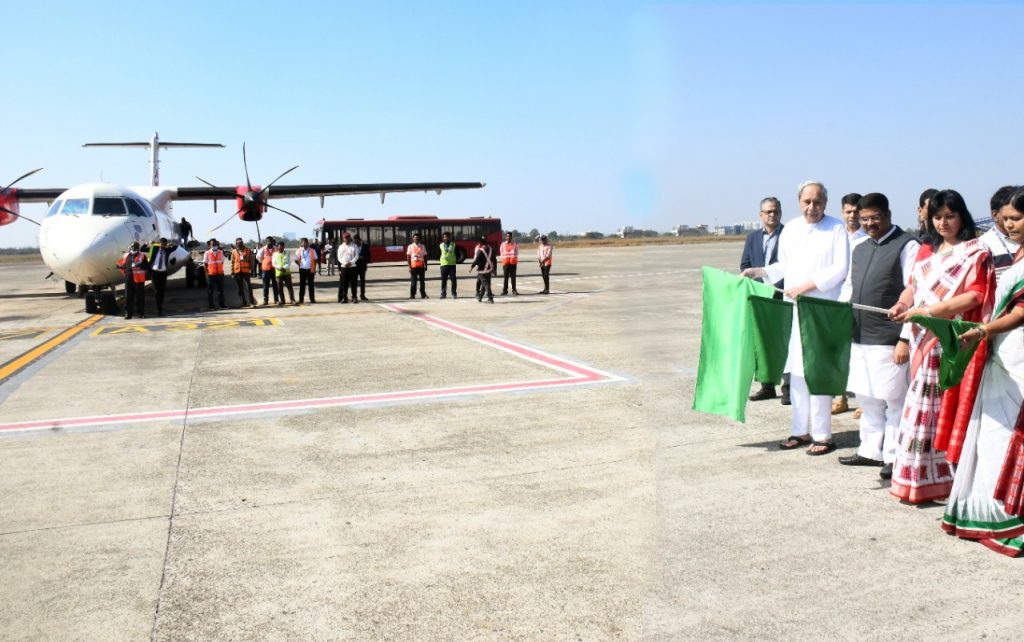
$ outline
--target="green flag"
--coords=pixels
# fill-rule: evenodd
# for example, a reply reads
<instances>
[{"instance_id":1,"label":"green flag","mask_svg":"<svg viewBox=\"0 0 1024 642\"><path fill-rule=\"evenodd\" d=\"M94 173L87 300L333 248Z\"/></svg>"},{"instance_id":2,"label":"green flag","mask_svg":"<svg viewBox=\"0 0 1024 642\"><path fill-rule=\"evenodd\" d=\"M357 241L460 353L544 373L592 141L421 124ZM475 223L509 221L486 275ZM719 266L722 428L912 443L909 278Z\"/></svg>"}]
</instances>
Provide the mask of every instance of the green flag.
<instances>
[{"instance_id":1,"label":"green flag","mask_svg":"<svg viewBox=\"0 0 1024 642\"><path fill-rule=\"evenodd\" d=\"M916 315L909 318L910 320L935 334L942 348L940 360L939 387L944 390L958 385L962 380L969 364L980 343L977 342L966 348L960 346L959 335L980 324L966 321Z\"/></svg>"},{"instance_id":2,"label":"green flag","mask_svg":"<svg viewBox=\"0 0 1024 642\"><path fill-rule=\"evenodd\" d=\"M797 309L803 355L804 375L809 392L813 395L841 395L845 392L848 378L853 324L852 307L850 303L801 296L797 298Z\"/></svg>"},{"instance_id":3,"label":"green flag","mask_svg":"<svg viewBox=\"0 0 1024 642\"><path fill-rule=\"evenodd\" d=\"M752 319L748 298L752 294L771 297L775 291L772 287L750 279L705 266L703 270L703 310L700 357L693 409L703 412L729 417L741 422L745 420L745 406L753 377L754 363Z\"/></svg>"},{"instance_id":4,"label":"green flag","mask_svg":"<svg viewBox=\"0 0 1024 642\"><path fill-rule=\"evenodd\" d=\"M753 344L755 355L755 380L764 384L777 384L781 382L788 354L789 342L792 329L793 306L791 302L755 295L748 296L753 322Z\"/></svg>"}]
</instances>

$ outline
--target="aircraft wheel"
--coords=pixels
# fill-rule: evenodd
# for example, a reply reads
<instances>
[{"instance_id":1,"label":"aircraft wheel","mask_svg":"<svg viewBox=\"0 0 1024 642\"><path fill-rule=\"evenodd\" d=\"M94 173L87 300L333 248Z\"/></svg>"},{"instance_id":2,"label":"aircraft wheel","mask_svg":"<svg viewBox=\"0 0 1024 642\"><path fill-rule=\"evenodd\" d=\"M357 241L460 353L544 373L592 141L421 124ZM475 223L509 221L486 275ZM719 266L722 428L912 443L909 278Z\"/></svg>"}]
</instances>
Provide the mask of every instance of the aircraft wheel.
<instances>
[{"instance_id":1,"label":"aircraft wheel","mask_svg":"<svg viewBox=\"0 0 1024 642\"><path fill-rule=\"evenodd\" d=\"M101 293L100 298L100 306L103 314L112 315L118 315L119 311L114 293L109 291Z\"/></svg>"},{"instance_id":2,"label":"aircraft wheel","mask_svg":"<svg viewBox=\"0 0 1024 642\"><path fill-rule=\"evenodd\" d=\"M185 267L185 284L187 289L191 289L195 287L195 266L193 262L189 261Z\"/></svg>"},{"instance_id":3,"label":"aircraft wheel","mask_svg":"<svg viewBox=\"0 0 1024 642\"><path fill-rule=\"evenodd\" d=\"M100 308L97 302L96 296L92 293L88 293L85 297L85 309L88 314L95 314L99 313Z\"/></svg>"}]
</instances>

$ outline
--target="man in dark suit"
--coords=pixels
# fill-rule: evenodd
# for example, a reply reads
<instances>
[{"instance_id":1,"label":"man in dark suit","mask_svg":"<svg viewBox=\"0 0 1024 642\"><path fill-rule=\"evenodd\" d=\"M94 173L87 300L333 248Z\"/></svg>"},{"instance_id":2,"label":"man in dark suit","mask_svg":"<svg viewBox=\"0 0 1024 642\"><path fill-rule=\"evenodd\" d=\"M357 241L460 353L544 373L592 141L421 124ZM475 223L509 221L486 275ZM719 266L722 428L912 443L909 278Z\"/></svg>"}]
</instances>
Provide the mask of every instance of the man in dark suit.
<instances>
[{"instance_id":1,"label":"man in dark suit","mask_svg":"<svg viewBox=\"0 0 1024 642\"><path fill-rule=\"evenodd\" d=\"M740 264L741 271L753 267L762 267L777 261L778 240L784 226L781 222L781 203L777 197L767 197L761 200L759 217L763 227L752 232L747 236ZM760 389L749 397L753 402L777 397L774 384L763 384ZM782 405L789 405L788 373L782 385ZM783 288L783 281L773 284L778 288Z\"/></svg>"}]
</instances>

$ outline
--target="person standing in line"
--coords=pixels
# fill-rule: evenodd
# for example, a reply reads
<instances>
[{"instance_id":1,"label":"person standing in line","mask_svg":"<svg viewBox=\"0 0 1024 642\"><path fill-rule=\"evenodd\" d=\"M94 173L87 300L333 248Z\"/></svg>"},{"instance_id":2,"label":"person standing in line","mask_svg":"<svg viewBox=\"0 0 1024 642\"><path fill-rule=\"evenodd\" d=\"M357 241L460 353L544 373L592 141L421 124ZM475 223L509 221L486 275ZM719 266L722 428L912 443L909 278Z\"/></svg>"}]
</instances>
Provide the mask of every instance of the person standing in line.
<instances>
[{"instance_id":1,"label":"person standing in line","mask_svg":"<svg viewBox=\"0 0 1024 642\"><path fill-rule=\"evenodd\" d=\"M300 284L299 291L299 305L304 304L306 290L308 285L310 303L315 304L314 274L316 274L318 257L315 249L310 246L308 238L303 237L300 241L300 247L295 254L295 263L298 267Z\"/></svg>"},{"instance_id":2,"label":"person standing in line","mask_svg":"<svg viewBox=\"0 0 1024 642\"><path fill-rule=\"evenodd\" d=\"M371 256L369 243L363 241L357 232L353 238L354 244L358 251L358 258L356 262L356 273L360 300L367 301L366 293L366 276L368 265L371 260Z\"/></svg>"},{"instance_id":3,"label":"person standing in line","mask_svg":"<svg viewBox=\"0 0 1024 642\"><path fill-rule=\"evenodd\" d=\"M351 241L350 233L346 231L343 235L342 241L337 250L337 259L339 267L338 303L348 303L350 293L353 303L358 303L357 288L357 271L358 249Z\"/></svg>"},{"instance_id":4,"label":"person standing in line","mask_svg":"<svg viewBox=\"0 0 1024 642\"><path fill-rule=\"evenodd\" d=\"M203 261L206 269L207 281L208 305L211 312L214 308L214 301L213 294L215 288L218 294L218 303L221 310L225 307L225 303L223 287L224 263L224 254L220 247L219 242L215 239L210 239L209 244L209 249L205 252Z\"/></svg>"},{"instance_id":5,"label":"person standing in line","mask_svg":"<svg viewBox=\"0 0 1024 642\"><path fill-rule=\"evenodd\" d=\"M926 239L929 227L928 224L928 211L930 200L938 191L936 188L927 188L919 196L919 204L917 210L917 229L913 234L922 245L929 243Z\"/></svg>"},{"instance_id":6,"label":"person standing in line","mask_svg":"<svg viewBox=\"0 0 1024 642\"><path fill-rule=\"evenodd\" d=\"M285 248L285 241L279 241L276 249L272 256L272 260L278 292L278 306L284 305L284 292L286 286L290 303L294 306L295 302L293 287L290 272L289 255Z\"/></svg>"},{"instance_id":7,"label":"person standing in line","mask_svg":"<svg viewBox=\"0 0 1024 642\"><path fill-rule=\"evenodd\" d=\"M483 297L486 296L489 303L493 304L494 300L491 285L492 274L496 271L493 248L486 241L486 237L480 237L479 241L474 252L474 259L470 267L470 271L477 269L477 286L476 290L478 302L482 302Z\"/></svg>"},{"instance_id":8,"label":"person standing in line","mask_svg":"<svg viewBox=\"0 0 1024 642\"><path fill-rule=\"evenodd\" d=\"M537 257L544 286L543 290L538 293L548 295L550 286L549 278L552 262L553 247L549 244L547 235L541 235L538 240Z\"/></svg>"},{"instance_id":9,"label":"person standing in line","mask_svg":"<svg viewBox=\"0 0 1024 642\"><path fill-rule=\"evenodd\" d=\"M449 279L451 282L452 299L457 299L457 279L456 270L457 264L456 245L451 241L450 234L448 231L442 233L442 241L440 245L440 256L439 260L441 279L441 299L447 298L447 286Z\"/></svg>"},{"instance_id":10,"label":"person standing in line","mask_svg":"<svg viewBox=\"0 0 1024 642\"><path fill-rule=\"evenodd\" d=\"M425 246L421 242L421 237L419 233L413 234L413 241L407 247L406 251L410 277L410 299L415 299L416 289L418 282L422 300L428 298L425 289L425 274L427 267L427 251Z\"/></svg>"},{"instance_id":11,"label":"person standing in line","mask_svg":"<svg viewBox=\"0 0 1024 642\"><path fill-rule=\"evenodd\" d=\"M856 193L848 193L841 200L842 214L849 240L851 252L855 243L867 236L862 228L857 207L862 194ZM844 393L833 401L831 411L833 415L849 412L848 394ZM859 408L853 418L860 419L861 412Z\"/></svg>"},{"instance_id":12,"label":"person standing in line","mask_svg":"<svg viewBox=\"0 0 1024 642\"><path fill-rule=\"evenodd\" d=\"M511 281L513 295L518 295L516 284L516 273L518 261L518 244L514 242L511 232L506 232L505 239L500 245L499 250L503 273L503 285L502 296L507 296L510 277Z\"/></svg>"},{"instance_id":13,"label":"person standing in line","mask_svg":"<svg viewBox=\"0 0 1024 642\"><path fill-rule=\"evenodd\" d=\"M983 351L977 352L960 384L941 391L939 381L942 348L935 334L914 326L911 338L911 382L900 420L890 493L900 500L914 504L943 499L948 496L953 483L953 466L957 463L980 378L978 370L984 358ZM976 226L961 195L953 190L938 191L930 200L927 239L918 255L910 283L889 312L897 322L908 323L913 316L930 316L978 322L987 321L993 308L995 284L991 255L976 237Z\"/></svg>"},{"instance_id":14,"label":"person standing in line","mask_svg":"<svg viewBox=\"0 0 1024 642\"><path fill-rule=\"evenodd\" d=\"M878 313L854 309L849 375L847 388L856 395L862 412L860 419L860 446L855 454L838 458L839 464L854 466L878 466L883 480L890 477L895 454L895 442L909 382L908 372L910 327L901 325ZM919 242L897 226L892 225L888 199L881 193L870 193L859 199L859 217L867 236L857 240L851 255L851 268L839 300L888 310L894 306L909 282L920 246Z\"/></svg>"},{"instance_id":15,"label":"person standing in line","mask_svg":"<svg viewBox=\"0 0 1024 642\"><path fill-rule=\"evenodd\" d=\"M134 240L130 245L128 251L117 264L125 276L125 309L124 318L129 319L133 318L133 309L139 318L145 318L144 311L144 289L149 263L145 254L140 251L140 244Z\"/></svg>"},{"instance_id":16,"label":"person standing in line","mask_svg":"<svg viewBox=\"0 0 1024 642\"><path fill-rule=\"evenodd\" d=\"M256 305L251 284L252 250L245 245L242 237L237 237L231 252L231 259L232 277L235 282L239 299L242 307L251 307Z\"/></svg>"},{"instance_id":17,"label":"person standing in line","mask_svg":"<svg viewBox=\"0 0 1024 642\"><path fill-rule=\"evenodd\" d=\"M828 195L824 185L816 181L807 181L798 186L798 200L802 215L787 223L779 239L778 260L763 268L747 268L742 275L753 278L767 277L770 283L785 279L785 295L790 301L804 295L834 301L838 299L848 271L850 255L848 236L843 222L825 214ZM808 445L806 455L819 456L833 452L836 446L832 436L830 395L811 395L804 374L802 344L800 338L798 311L794 310L793 327L785 370L790 372L790 394L793 411L790 436L778 445L786 451Z\"/></svg>"},{"instance_id":18,"label":"person standing in line","mask_svg":"<svg viewBox=\"0 0 1024 642\"><path fill-rule=\"evenodd\" d=\"M752 232L747 236L740 263L740 271L755 267L763 267L778 260L778 240L784 226L781 222L782 209L780 199L771 196L761 199L759 215L762 224L761 228ZM759 390L749 396L749 400L754 401L773 399L777 396L774 384L762 384ZM785 372L782 387L782 405L789 405L789 375ZM773 284L777 288L783 288L783 281ZM776 298L782 298L778 292Z\"/></svg>"},{"instance_id":19,"label":"person standing in line","mask_svg":"<svg viewBox=\"0 0 1024 642\"><path fill-rule=\"evenodd\" d=\"M332 277L335 273L335 249L329 238L327 239L323 245L322 250L322 256L323 260L321 264L321 276L322 274L322 267L326 264L327 270L327 275Z\"/></svg>"},{"instance_id":20,"label":"person standing in line","mask_svg":"<svg viewBox=\"0 0 1024 642\"><path fill-rule=\"evenodd\" d=\"M279 302L278 289L272 258L276 247L273 237L267 237L265 246L259 249L256 255L256 260L260 266L262 273L263 290L264 306L269 305L269 300L268 289L273 293L273 297L275 304Z\"/></svg>"},{"instance_id":21,"label":"person standing in line","mask_svg":"<svg viewBox=\"0 0 1024 642\"><path fill-rule=\"evenodd\" d=\"M979 240L988 248L992 256L997 283L1001 280L1001 275L1013 264L1015 256L1020 247L1009 235L1003 221L1005 215L1014 213L1013 208L1009 201L1018 190L1019 186L1005 186L998 189L990 199L990 207L994 226L980 236Z\"/></svg>"},{"instance_id":22,"label":"person standing in line","mask_svg":"<svg viewBox=\"0 0 1024 642\"><path fill-rule=\"evenodd\" d=\"M965 348L983 341L988 341L988 359L968 427L942 523L943 530L951 535L979 541L988 548L1011 557L1024 555L1024 270L1024 262L1018 252L1014 265L1005 272L998 283L995 299L997 306L990 321L968 330L960 335L961 346ZM1024 191L1018 191L1010 201L1010 210L1001 210L1004 228L1015 244L1024 241Z\"/></svg>"},{"instance_id":23,"label":"person standing in line","mask_svg":"<svg viewBox=\"0 0 1024 642\"><path fill-rule=\"evenodd\" d=\"M151 280L154 288L157 313L158 317L163 316L163 305L165 298L165 293L167 280L167 276L170 254L168 250L168 243L166 238L160 238L158 244L151 246L150 250L149 259Z\"/></svg>"}]
</instances>

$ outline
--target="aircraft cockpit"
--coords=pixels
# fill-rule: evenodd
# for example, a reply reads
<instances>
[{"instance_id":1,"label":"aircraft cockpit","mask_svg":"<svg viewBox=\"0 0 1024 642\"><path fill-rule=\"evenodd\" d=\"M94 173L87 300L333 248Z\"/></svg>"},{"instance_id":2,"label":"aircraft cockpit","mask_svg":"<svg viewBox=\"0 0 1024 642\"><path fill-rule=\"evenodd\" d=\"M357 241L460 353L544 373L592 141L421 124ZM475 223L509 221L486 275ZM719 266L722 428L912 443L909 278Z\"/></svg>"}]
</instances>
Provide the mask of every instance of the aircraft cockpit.
<instances>
[{"instance_id":1,"label":"aircraft cockpit","mask_svg":"<svg viewBox=\"0 0 1024 642\"><path fill-rule=\"evenodd\" d=\"M151 205L144 199L130 195L124 195L123 197L103 196L71 198L61 199L54 202L47 213L47 217L58 215L85 215L109 217L115 217L130 216L144 218L152 218L154 214Z\"/></svg>"}]
</instances>

